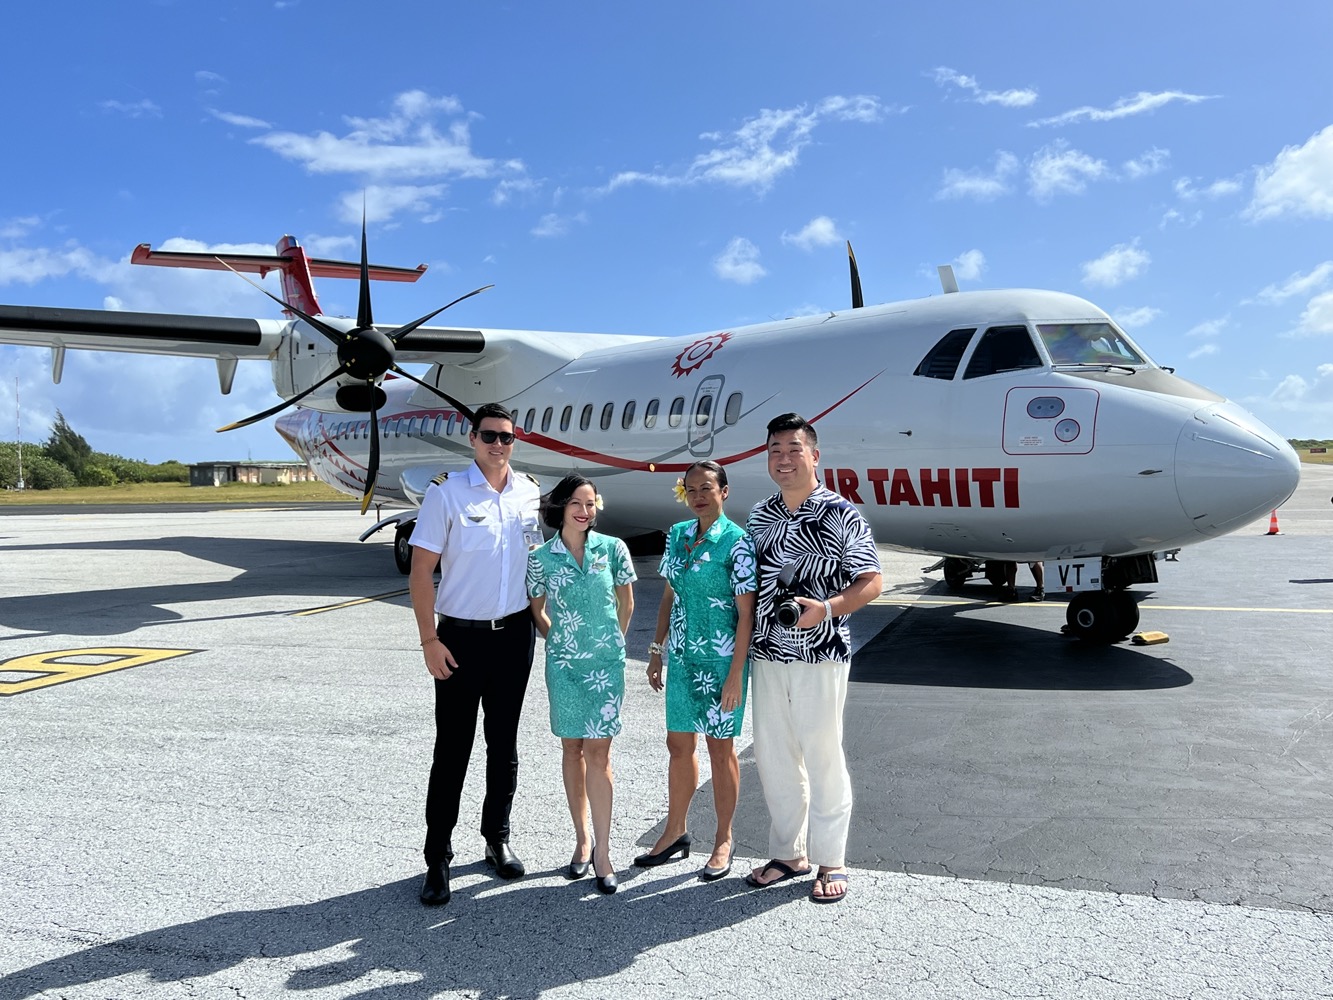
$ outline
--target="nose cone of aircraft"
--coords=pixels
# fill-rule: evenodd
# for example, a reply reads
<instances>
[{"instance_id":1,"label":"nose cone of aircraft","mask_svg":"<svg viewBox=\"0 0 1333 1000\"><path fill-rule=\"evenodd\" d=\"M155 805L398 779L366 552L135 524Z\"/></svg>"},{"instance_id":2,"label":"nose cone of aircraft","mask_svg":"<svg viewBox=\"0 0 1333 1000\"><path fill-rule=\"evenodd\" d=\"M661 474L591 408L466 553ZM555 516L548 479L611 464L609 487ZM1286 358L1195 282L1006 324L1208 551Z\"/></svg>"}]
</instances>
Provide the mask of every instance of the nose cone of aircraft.
<instances>
[{"instance_id":1,"label":"nose cone of aircraft","mask_svg":"<svg viewBox=\"0 0 1333 1000\"><path fill-rule=\"evenodd\" d=\"M1235 404L1224 401L1200 408L1187 419L1176 444L1176 488L1182 507L1198 532L1216 537L1236 529L1277 508L1293 493L1300 479L1299 458L1285 440Z\"/></svg>"}]
</instances>

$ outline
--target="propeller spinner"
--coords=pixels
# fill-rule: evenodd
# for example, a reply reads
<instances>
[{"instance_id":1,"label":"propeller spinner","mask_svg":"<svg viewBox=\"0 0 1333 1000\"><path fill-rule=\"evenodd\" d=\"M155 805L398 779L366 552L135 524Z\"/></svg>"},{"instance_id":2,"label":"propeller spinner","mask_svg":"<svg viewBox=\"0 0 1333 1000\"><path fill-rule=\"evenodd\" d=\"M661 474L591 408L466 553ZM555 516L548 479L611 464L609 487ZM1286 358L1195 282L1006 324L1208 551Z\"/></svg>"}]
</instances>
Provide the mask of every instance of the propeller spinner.
<instances>
[{"instance_id":1,"label":"propeller spinner","mask_svg":"<svg viewBox=\"0 0 1333 1000\"><path fill-rule=\"evenodd\" d=\"M371 303L366 224L363 214L359 300L356 325L350 330L342 331L286 302L233 268L220 258L219 262L257 288L271 299L303 320L336 346L339 365L330 373L306 389L274 407L217 429L223 432L247 426L281 412L336 378L347 376L360 383L342 386L355 392L339 392L338 401L344 408L369 411L371 433L368 465L360 512L365 513L372 498L380 464L380 440L377 411L385 397L378 384L386 373L391 371L428 389L454 407L470 421L476 422L471 409L442 390L420 379L398 366L395 359L397 344L408 334L450 307L493 286L482 286L411 322L386 333L374 327Z\"/></svg>"}]
</instances>

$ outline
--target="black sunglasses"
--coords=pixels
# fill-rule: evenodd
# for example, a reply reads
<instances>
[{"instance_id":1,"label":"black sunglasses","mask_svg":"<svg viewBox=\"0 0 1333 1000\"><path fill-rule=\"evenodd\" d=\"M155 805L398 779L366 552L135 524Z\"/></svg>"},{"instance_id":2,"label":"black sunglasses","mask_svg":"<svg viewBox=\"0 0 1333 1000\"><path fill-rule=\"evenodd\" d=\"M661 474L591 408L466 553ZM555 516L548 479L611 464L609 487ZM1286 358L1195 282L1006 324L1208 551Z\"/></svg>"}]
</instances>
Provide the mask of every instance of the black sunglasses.
<instances>
[{"instance_id":1,"label":"black sunglasses","mask_svg":"<svg viewBox=\"0 0 1333 1000\"><path fill-rule=\"evenodd\" d=\"M484 444L493 444L498 440L503 445L511 445L515 440L515 433L507 431L499 431L486 429L475 432Z\"/></svg>"}]
</instances>

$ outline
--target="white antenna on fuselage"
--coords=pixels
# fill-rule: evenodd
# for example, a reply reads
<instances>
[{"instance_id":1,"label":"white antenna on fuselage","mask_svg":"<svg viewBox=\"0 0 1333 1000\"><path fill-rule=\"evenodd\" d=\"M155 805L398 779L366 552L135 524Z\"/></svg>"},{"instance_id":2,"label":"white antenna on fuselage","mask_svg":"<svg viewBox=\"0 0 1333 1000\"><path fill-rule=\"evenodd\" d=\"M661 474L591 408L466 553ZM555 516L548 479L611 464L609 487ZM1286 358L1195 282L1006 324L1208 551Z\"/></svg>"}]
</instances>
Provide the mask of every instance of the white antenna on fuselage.
<instances>
[{"instance_id":1,"label":"white antenna on fuselage","mask_svg":"<svg viewBox=\"0 0 1333 1000\"><path fill-rule=\"evenodd\" d=\"M939 265L937 269L943 292L947 294L950 293L956 293L960 290L951 265Z\"/></svg>"}]
</instances>

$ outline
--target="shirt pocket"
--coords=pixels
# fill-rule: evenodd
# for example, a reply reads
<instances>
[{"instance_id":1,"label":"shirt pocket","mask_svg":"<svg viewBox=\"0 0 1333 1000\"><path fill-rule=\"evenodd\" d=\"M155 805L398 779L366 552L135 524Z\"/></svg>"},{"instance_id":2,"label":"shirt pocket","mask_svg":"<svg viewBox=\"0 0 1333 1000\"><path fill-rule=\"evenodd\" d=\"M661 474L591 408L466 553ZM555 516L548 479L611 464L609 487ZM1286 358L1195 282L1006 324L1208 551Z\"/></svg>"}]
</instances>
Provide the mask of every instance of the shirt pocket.
<instances>
[{"instance_id":1,"label":"shirt pocket","mask_svg":"<svg viewBox=\"0 0 1333 1000\"><path fill-rule=\"evenodd\" d=\"M468 552L493 551L499 547L500 525L487 516L479 520L474 520L478 515L460 515L458 526L458 536L461 549Z\"/></svg>"}]
</instances>

